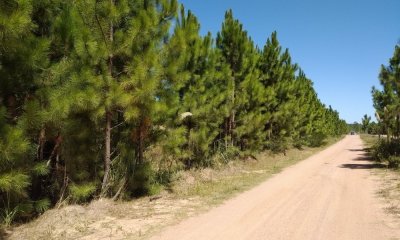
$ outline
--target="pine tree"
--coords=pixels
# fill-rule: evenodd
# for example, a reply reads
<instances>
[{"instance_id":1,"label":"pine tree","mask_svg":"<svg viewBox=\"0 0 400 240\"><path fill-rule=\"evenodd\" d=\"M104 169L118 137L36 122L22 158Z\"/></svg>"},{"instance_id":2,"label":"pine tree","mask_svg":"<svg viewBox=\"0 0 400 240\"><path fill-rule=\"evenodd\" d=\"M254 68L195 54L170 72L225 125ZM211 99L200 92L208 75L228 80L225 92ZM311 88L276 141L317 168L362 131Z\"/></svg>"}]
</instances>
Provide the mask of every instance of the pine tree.
<instances>
[{"instance_id":1,"label":"pine tree","mask_svg":"<svg viewBox=\"0 0 400 240\"><path fill-rule=\"evenodd\" d=\"M253 81L257 79L255 71L255 66L257 59L256 50L252 41L248 36L241 23L236 18L235 20L231 9L225 13L225 17L221 31L217 34L216 47L221 51L223 64L227 64L231 71L230 75L225 77L231 79L228 85L229 91L229 95L227 105L229 113L226 117L224 129L224 134L227 142L232 146L242 145L240 137L245 135L246 131L242 127L246 124L252 124L250 123L245 123L245 104L249 97L246 93L246 88L254 84L258 83Z\"/></svg>"},{"instance_id":2,"label":"pine tree","mask_svg":"<svg viewBox=\"0 0 400 240\"><path fill-rule=\"evenodd\" d=\"M30 19L33 9L31 1L20 0L18 1L2 1L0 7L0 45L2 46L0 50L0 72L1 76L0 87L0 101L3 106L6 106L11 118L15 121L22 113L20 107L32 93L35 89L35 80L47 63L46 51L48 46L47 42L36 37L33 33L35 25Z\"/></svg>"},{"instance_id":3,"label":"pine tree","mask_svg":"<svg viewBox=\"0 0 400 240\"><path fill-rule=\"evenodd\" d=\"M0 121L0 191L0 205L4 212L2 212L3 221L8 225L16 217L22 214L28 217L34 210L43 212L48 206L48 200L44 199L30 199L29 193L32 177L48 174L46 165L41 162L34 162L34 146L29 140L26 127L23 123L25 104L34 98L34 93L37 87L37 81L48 62L47 53L48 41L36 35L37 26L31 18L37 10L31 1L20 1L0 1Z\"/></svg>"},{"instance_id":4,"label":"pine tree","mask_svg":"<svg viewBox=\"0 0 400 240\"><path fill-rule=\"evenodd\" d=\"M90 143L98 143L98 139L104 139L102 146L104 167L102 189L104 193L107 189L111 162L111 151L115 149L116 144L113 144L111 138L112 124L117 121L116 114L118 91L118 83L115 77L117 70L114 64L114 27L119 17L125 13L123 10L125 6L122 0L121 5L115 6L113 1L87 1L76 3L66 3L55 31L61 33L57 42L58 46L64 48L64 52L58 57L59 61L54 64L49 74L49 84L51 89L49 96L50 108L49 106L50 121L59 128L57 135L63 136L64 160L70 166L71 170L75 170L72 165L80 163L86 165L82 162L90 159L88 168L83 168L78 172L74 173L78 179L87 179L80 177L90 174L87 170L97 162L95 158L98 149ZM82 125L75 126L77 122L86 123L90 130L82 129ZM86 144L86 148L81 145L77 148L72 145L81 141ZM102 129L104 133L103 137L97 136ZM90 173L92 181L97 178ZM84 159L86 155L92 155L88 159ZM69 98L64 98L65 94Z\"/></svg>"},{"instance_id":5,"label":"pine tree","mask_svg":"<svg viewBox=\"0 0 400 240\"><path fill-rule=\"evenodd\" d=\"M379 90L374 87L372 89L372 94L374 106L379 120L382 122L386 129L388 138L389 140L392 136L399 137L400 135L400 117L399 119L400 106L399 102L400 97L399 92L400 70L400 46L396 44L393 56L389 61L389 65L387 66L382 65L379 77L381 85L383 86L383 90Z\"/></svg>"},{"instance_id":6,"label":"pine tree","mask_svg":"<svg viewBox=\"0 0 400 240\"><path fill-rule=\"evenodd\" d=\"M181 71L189 76L182 87L179 91L179 120L177 124L185 127L185 144L180 147L184 150L179 156L187 167L208 165L212 164L212 157L215 152L221 145L221 136L222 132L220 127L227 112L225 104L227 96L227 83L223 76L229 75L229 70L227 66L218 64L221 57L220 52L213 48L213 41L210 33L204 37L200 37L199 32L200 26L196 18L190 11L186 14L182 6L181 12L171 43L175 41L177 45L183 46L180 52L171 55L171 61L175 62L178 56L185 56L181 63ZM173 49L180 49L174 43Z\"/></svg>"},{"instance_id":7,"label":"pine tree","mask_svg":"<svg viewBox=\"0 0 400 240\"><path fill-rule=\"evenodd\" d=\"M119 158L120 165L123 169L121 177L121 189L128 184L131 192L139 194L147 194L152 168L149 161L145 160L145 153L150 145L159 142L160 129L167 127L169 131L168 120L176 117L176 94L185 79L185 75L177 67L181 61L179 55L173 64L169 62L169 34L171 22L177 12L177 2L173 0L149 1L138 2L131 6L126 25L117 35L116 42L121 46L118 51L123 65L121 79L121 86L122 90L121 103L125 125L122 129L120 148L122 153Z\"/></svg>"},{"instance_id":8,"label":"pine tree","mask_svg":"<svg viewBox=\"0 0 400 240\"><path fill-rule=\"evenodd\" d=\"M265 129L268 133L268 144L270 148L278 150L283 150L288 147L287 144L293 132L294 124L294 120L292 117L292 113L296 105L295 92L295 73L298 65L292 64L290 55L287 49L282 53L281 47L278 41L276 32L275 31L267 41L262 53L262 56L259 63L259 68L261 72L261 81L265 88L266 94L268 95L269 101L265 101L264 106L268 114L268 118L265 124Z\"/></svg>"},{"instance_id":9,"label":"pine tree","mask_svg":"<svg viewBox=\"0 0 400 240\"><path fill-rule=\"evenodd\" d=\"M2 220L8 225L20 212L30 212L30 207L28 204L27 191L30 184L29 166L28 162L23 161L28 154L30 146L28 141L24 136L21 130L6 123L6 112L5 108L0 108L0 133L2 137L0 139L0 162L1 166L0 171L0 204L2 211ZM25 209L27 205L29 209Z\"/></svg>"},{"instance_id":10,"label":"pine tree","mask_svg":"<svg viewBox=\"0 0 400 240\"><path fill-rule=\"evenodd\" d=\"M308 139L314 132L315 112L319 110L316 106L317 96L313 88L311 80L308 79L302 70L300 70L295 82L296 87L295 96L296 102L296 107L295 111L297 114L293 116L295 124L292 136L295 146L298 147L308 144Z\"/></svg>"},{"instance_id":11,"label":"pine tree","mask_svg":"<svg viewBox=\"0 0 400 240\"><path fill-rule=\"evenodd\" d=\"M369 128L371 123L371 117L366 114L365 114L362 119L361 121L362 125L362 129L364 133L368 133Z\"/></svg>"}]
</instances>

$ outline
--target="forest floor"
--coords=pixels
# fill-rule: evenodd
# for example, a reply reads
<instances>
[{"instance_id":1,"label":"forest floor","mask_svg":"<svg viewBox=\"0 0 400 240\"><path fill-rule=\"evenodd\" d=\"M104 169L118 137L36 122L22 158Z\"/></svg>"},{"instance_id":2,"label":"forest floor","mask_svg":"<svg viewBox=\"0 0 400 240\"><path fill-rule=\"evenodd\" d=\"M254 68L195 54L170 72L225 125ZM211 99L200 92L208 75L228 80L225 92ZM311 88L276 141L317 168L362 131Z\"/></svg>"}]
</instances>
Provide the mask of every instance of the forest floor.
<instances>
[{"instance_id":1,"label":"forest floor","mask_svg":"<svg viewBox=\"0 0 400 240\"><path fill-rule=\"evenodd\" d=\"M254 188L203 214L189 218L154 235L151 240L169 239L192 240L213 239L217 240L232 239L250 239L254 240L271 239L304 240L309 239L340 240L351 240L355 239L372 240L383 239L387 240L400 239L400 220L393 211L393 207L387 205L395 203L387 196L381 196L387 192L383 186L393 185L386 182L388 176L381 177L379 169L385 171L385 166L375 162L370 158L360 136L349 136L330 147L295 165L290 167ZM398 183L398 176L392 181ZM396 175L389 174L389 179Z\"/></svg>"},{"instance_id":2,"label":"forest floor","mask_svg":"<svg viewBox=\"0 0 400 240\"><path fill-rule=\"evenodd\" d=\"M333 144L339 139L330 139L326 145L319 148L290 149L285 155L266 152L257 155L257 160L252 159L232 161L216 169L205 169L180 172L170 191L164 191L160 195L127 201L119 201L115 202L107 199L96 200L85 206L79 205L70 205L50 210L32 222L15 227L7 231L6 239L44 239L48 240L55 239L146 239L159 232L168 226L176 224L183 220L207 211L240 193L249 189L263 182L268 178L280 172L285 168L309 157Z\"/></svg>"}]
</instances>

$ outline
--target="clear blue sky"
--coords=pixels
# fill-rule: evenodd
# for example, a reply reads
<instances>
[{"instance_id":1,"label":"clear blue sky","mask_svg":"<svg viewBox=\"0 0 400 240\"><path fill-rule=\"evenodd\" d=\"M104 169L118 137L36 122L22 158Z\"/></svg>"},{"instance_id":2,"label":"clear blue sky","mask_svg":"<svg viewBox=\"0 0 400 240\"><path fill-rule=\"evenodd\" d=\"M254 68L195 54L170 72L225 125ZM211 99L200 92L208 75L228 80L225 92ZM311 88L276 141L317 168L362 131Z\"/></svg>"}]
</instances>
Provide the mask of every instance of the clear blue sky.
<instances>
[{"instance_id":1,"label":"clear blue sky","mask_svg":"<svg viewBox=\"0 0 400 240\"><path fill-rule=\"evenodd\" d=\"M215 37L221 26L226 9L232 9L235 17L240 20L249 34L258 46L262 47L273 30L277 30L280 44L285 48L289 48L293 61L299 64L309 78L313 80L315 88L321 101L339 111L341 117L348 122L360 121L364 114L374 115L370 91L373 85L379 85L378 75L381 64L386 64L393 53L395 44L400 41L400 0L246 0L179 0L199 18L202 35L210 31Z\"/></svg>"}]
</instances>

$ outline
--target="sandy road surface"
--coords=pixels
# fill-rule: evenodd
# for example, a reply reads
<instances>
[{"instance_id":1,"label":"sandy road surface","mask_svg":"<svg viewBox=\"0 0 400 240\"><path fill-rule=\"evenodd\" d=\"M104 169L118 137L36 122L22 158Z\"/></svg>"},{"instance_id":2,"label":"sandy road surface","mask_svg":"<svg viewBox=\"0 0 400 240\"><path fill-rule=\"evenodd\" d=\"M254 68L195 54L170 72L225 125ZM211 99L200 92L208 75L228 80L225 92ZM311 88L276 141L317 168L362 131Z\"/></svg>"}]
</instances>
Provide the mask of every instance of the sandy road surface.
<instances>
[{"instance_id":1,"label":"sandy road surface","mask_svg":"<svg viewBox=\"0 0 400 240\"><path fill-rule=\"evenodd\" d=\"M287 239L293 240L297 239L346 240L373 240L400 239L400 227L397 221L385 213L380 200L376 195L377 186L370 171L374 166L374 162L366 161L360 136L348 136L329 148L289 168L253 189L244 193L216 208L202 215L188 219L159 233L151 239L196 240L249 239L253 240L262 239Z\"/></svg>"}]
</instances>

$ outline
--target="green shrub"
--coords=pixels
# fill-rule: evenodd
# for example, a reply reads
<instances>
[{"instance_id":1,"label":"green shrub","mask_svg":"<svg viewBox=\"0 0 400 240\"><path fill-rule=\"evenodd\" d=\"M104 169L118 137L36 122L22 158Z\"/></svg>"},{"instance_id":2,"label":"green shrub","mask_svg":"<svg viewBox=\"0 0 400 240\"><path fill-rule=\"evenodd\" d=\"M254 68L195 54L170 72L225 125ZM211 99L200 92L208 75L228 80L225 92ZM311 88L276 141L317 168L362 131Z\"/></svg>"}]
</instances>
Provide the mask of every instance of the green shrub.
<instances>
[{"instance_id":1,"label":"green shrub","mask_svg":"<svg viewBox=\"0 0 400 240\"><path fill-rule=\"evenodd\" d=\"M390 156L390 150L389 145L386 141L382 140L381 140L377 142L373 147L372 155L375 160L382 162Z\"/></svg>"},{"instance_id":2,"label":"green shrub","mask_svg":"<svg viewBox=\"0 0 400 240\"><path fill-rule=\"evenodd\" d=\"M284 152L288 149L289 145L289 143L288 139L284 137L280 137L280 138L273 139L268 142L266 146L267 148L268 149L275 153L279 153Z\"/></svg>"},{"instance_id":3,"label":"green shrub","mask_svg":"<svg viewBox=\"0 0 400 240\"><path fill-rule=\"evenodd\" d=\"M391 156L387 159L388 163L388 167L391 168L398 168L400 165L400 156Z\"/></svg>"},{"instance_id":4,"label":"green shrub","mask_svg":"<svg viewBox=\"0 0 400 240\"><path fill-rule=\"evenodd\" d=\"M309 144L307 143L306 139L300 138L296 138L294 139L293 140L293 144L292 142L293 147L294 147L300 150L304 148L302 147Z\"/></svg>"},{"instance_id":5,"label":"green shrub","mask_svg":"<svg viewBox=\"0 0 400 240\"><path fill-rule=\"evenodd\" d=\"M373 146L373 149L372 153L374 158L379 161L386 161L391 156L395 156L399 155L400 151L400 141L396 140L393 140L389 142L384 140L380 140Z\"/></svg>"},{"instance_id":6,"label":"green shrub","mask_svg":"<svg viewBox=\"0 0 400 240\"><path fill-rule=\"evenodd\" d=\"M309 137L307 142L309 147L319 147L325 144L325 140L327 136L323 133L321 132L318 132L314 133L310 136Z\"/></svg>"},{"instance_id":7,"label":"green shrub","mask_svg":"<svg viewBox=\"0 0 400 240\"><path fill-rule=\"evenodd\" d=\"M85 183L79 185L75 184L71 185L69 189L70 197L71 197L73 201L78 203L88 201L93 195L96 192L97 188L95 183Z\"/></svg>"},{"instance_id":8,"label":"green shrub","mask_svg":"<svg viewBox=\"0 0 400 240\"><path fill-rule=\"evenodd\" d=\"M152 184L156 183L154 182L156 176L155 172L152 167L150 162L146 162L141 164L136 165L134 171L133 175L129 177L128 186L127 185L128 190L132 196L138 196L149 195L152 191L151 192Z\"/></svg>"},{"instance_id":9,"label":"green shrub","mask_svg":"<svg viewBox=\"0 0 400 240\"><path fill-rule=\"evenodd\" d=\"M2 213L1 220L2 224L6 227L12 226L11 225L12 223L19 212L19 211L18 207L16 207L12 209L5 208Z\"/></svg>"},{"instance_id":10,"label":"green shrub","mask_svg":"<svg viewBox=\"0 0 400 240\"><path fill-rule=\"evenodd\" d=\"M163 189L163 185L157 183L153 183L151 184L150 184L147 194L150 195L150 196L159 194Z\"/></svg>"},{"instance_id":11,"label":"green shrub","mask_svg":"<svg viewBox=\"0 0 400 240\"><path fill-rule=\"evenodd\" d=\"M373 147L372 155L374 159L380 162L386 162L388 163L388 167L393 168L398 168L400 164L400 141L398 140L387 141L385 140L379 140Z\"/></svg>"},{"instance_id":12,"label":"green shrub","mask_svg":"<svg viewBox=\"0 0 400 240\"><path fill-rule=\"evenodd\" d=\"M32 171L34 175L39 176L45 176L49 174L50 173L50 169L47 163L45 162L40 162L33 166Z\"/></svg>"},{"instance_id":13,"label":"green shrub","mask_svg":"<svg viewBox=\"0 0 400 240\"><path fill-rule=\"evenodd\" d=\"M51 204L50 200L46 198L45 198L34 202L34 207L37 213L43 213L50 208Z\"/></svg>"},{"instance_id":14,"label":"green shrub","mask_svg":"<svg viewBox=\"0 0 400 240\"><path fill-rule=\"evenodd\" d=\"M176 172L177 171L166 169L159 169L155 174L155 182L162 185L166 185L170 184L173 179Z\"/></svg>"}]
</instances>

